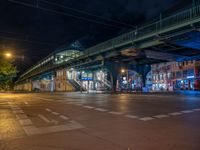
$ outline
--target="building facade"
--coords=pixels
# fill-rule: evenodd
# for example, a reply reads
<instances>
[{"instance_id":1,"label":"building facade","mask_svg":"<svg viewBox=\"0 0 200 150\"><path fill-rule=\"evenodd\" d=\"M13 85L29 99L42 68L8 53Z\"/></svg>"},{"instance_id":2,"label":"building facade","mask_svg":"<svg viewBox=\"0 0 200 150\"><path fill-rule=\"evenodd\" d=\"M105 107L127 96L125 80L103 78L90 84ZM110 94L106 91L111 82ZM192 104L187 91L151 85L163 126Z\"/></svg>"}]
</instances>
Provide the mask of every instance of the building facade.
<instances>
[{"instance_id":1,"label":"building facade","mask_svg":"<svg viewBox=\"0 0 200 150\"><path fill-rule=\"evenodd\" d=\"M152 90L155 91L165 91L184 90L200 90L200 61L186 61L184 62L172 62L157 64L152 65L152 71L151 69L152 75Z\"/></svg>"}]
</instances>

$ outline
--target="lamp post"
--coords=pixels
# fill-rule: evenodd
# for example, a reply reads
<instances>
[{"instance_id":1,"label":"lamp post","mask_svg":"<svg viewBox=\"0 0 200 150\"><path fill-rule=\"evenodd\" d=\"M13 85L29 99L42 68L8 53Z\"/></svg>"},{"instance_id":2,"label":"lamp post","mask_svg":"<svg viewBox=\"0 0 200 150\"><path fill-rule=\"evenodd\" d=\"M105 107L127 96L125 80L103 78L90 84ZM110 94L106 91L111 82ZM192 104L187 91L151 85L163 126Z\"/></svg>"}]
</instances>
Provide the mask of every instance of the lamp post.
<instances>
[{"instance_id":1,"label":"lamp post","mask_svg":"<svg viewBox=\"0 0 200 150\"><path fill-rule=\"evenodd\" d=\"M82 88L82 69L80 72L80 85L81 83L80 88L80 92L82 93L83 88L82 90L83 86Z\"/></svg>"},{"instance_id":2,"label":"lamp post","mask_svg":"<svg viewBox=\"0 0 200 150\"><path fill-rule=\"evenodd\" d=\"M5 53L5 57L7 58L11 58L12 56L12 54L8 52L9 53Z\"/></svg>"},{"instance_id":3,"label":"lamp post","mask_svg":"<svg viewBox=\"0 0 200 150\"><path fill-rule=\"evenodd\" d=\"M129 80L128 77L129 79L128 74L128 70L122 69L121 68L121 73L124 74L125 72L126 76L126 89L128 93L128 84Z\"/></svg>"},{"instance_id":4,"label":"lamp post","mask_svg":"<svg viewBox=\"0 0 200 150\"><path fill-rule=\"evenodd\" d=\"M13 55L13 54L9 52L6 52L0 55L3 55L5 58L10 59L12 58L17 59L22 59L23 62L24 60L24 55L21 56L17 55Z\"/></svg>"}]
</instances>

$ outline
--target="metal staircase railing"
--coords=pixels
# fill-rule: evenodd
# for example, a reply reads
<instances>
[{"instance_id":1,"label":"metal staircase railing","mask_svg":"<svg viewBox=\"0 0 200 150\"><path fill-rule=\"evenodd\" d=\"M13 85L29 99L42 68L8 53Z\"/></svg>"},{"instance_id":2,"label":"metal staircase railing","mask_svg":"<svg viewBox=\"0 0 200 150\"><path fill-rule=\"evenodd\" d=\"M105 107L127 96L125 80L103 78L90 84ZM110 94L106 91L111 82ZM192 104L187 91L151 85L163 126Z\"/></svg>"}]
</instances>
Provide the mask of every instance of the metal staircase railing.
<instances>
[{"instance_id":1,"label":"metal staircase railing","mask_svg":"<svg viewBox=\"0 0 200 150\"><path fill-rule=\"evenodd\" d=\"M103 80L97 80L98 82L103 84L104 85L109 89L113 88L112 87L112 86L111 82L105 79Z\"/></svg>"},{"instance_id":2,"label":"metal staircase railing","mask_svg":"<svg viewBox=\"0 0 200 150\"><path fill-rule=\"evenodd\" d=\"M72 79L67 79L70 84L74 87L76 91L80 91L81 87L81 86L76 80ZM85 90L82 86L82 90L85 91L86 89Z\"/></svg>"}]
</instances>

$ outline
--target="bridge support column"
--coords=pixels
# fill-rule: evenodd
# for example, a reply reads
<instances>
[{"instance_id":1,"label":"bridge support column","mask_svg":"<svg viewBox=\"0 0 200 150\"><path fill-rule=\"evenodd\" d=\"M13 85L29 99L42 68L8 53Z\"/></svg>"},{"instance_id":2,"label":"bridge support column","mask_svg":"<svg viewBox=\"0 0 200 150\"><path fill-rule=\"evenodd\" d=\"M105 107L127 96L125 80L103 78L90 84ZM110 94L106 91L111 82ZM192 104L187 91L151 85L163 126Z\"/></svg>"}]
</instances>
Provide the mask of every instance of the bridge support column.
<instances>
[{"instance_id":1,"label":"bridge support column","mask_svg":"<svg viewBox=\"0 0 200 150\"><path fill-rule=\"evenodd\" d=\"M29 79L29 87L28 91L32 91L32 81L33 80Z\"/></svg>"},{"instance_id":2,"label":"bridge support column","mask_svg":"<svg viewBox=\"0 0 200 150\"><path fill-rule=\"evenodd\" d=\"M92 85L92 90L96 90L95 83L96 83L95 79L96 81L96 72L94 70L92 73L93 82Z\"/></svg>"},{"instance_id":3,"label":"bridge support column","mask_svg":"<svg viewBox=\"0 0 200 150\"><path fill-rule=\"evenodd\" d=\"M55 90L55 73L53 73L50 78L50 92L54 92Z\"/></svg>"},{"instance_id":4,"label":"bridge support column","mask_svg":"<svg viewBox=\"0 0 200 150\"><path fill-rule=\"evenodd\" d=\"M122 64L115 62L106 61L105 63L104 61L104 65L106 69L107 68L109 72L110 76L110 80L112 85L111 91L114 93L116 93L117 84L118 74L122 66Z\"/></svg>"},{"instance_id":5,"label":"bridge support column","mask_svg":"<svg viewBox=\"0 0 200 150\"><path fill-rule=\"evenodd\" d=\"M132 68L134 70L141 75L142 81L142 86L145 87L146 87L146 79L147 75L149 72L150 70L151 72L151 65L137 65Z\"/></svg>"}]
</instances>

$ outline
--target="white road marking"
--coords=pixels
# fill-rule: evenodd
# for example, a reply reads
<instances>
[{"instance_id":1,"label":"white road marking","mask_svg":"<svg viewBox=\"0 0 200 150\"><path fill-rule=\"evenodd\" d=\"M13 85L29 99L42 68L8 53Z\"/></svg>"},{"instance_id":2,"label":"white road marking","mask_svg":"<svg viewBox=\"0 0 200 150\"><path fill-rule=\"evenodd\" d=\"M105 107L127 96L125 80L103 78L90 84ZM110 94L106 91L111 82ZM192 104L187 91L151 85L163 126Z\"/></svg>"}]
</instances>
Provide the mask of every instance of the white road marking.
<instances>
[{"instance_id":1,"label":"white road marking","mask_svg":"<svg viewBox=\"0 0 200 150\"><path fill-rule=\"evenodd\" d=\"M16 110L21 110L21 108L19 107L14 106L16 107L11 107L11 109L15 111Z\"/></svg>"},{"instance_id":2,"label":"white road marking","mask_svg":"<svg viewBox=\"0 0 200 150\"><path fill-rule=\"evenodd\" d=\"M112 111L108 112L108 113L116 115L122 115L124 113L120 112L117 112Z\"/></svg>"},{"instance_id":3,"label":"white road marking","mask_svg":"<svg viewBox=\"0 0 200 150\"><path fill-rule=\"evenodd\" d=\"M194 111L192 110L185 110L180 112L184 113L192 113Z\"/></svg>"},{"instance_id":4,"label":"white road marking","mask_svg":"<svg viewBox=\"0 0 200 150\"><path fill-rule=\"evenodd\" d=\"M17 119L27 119L29 117L25 114L18 114L16 115Z\"/></svg>"},{"instance_id":5,"label":"white road marking","mask_svg":"<svg viewBox=\"0 0 200 150\"><path fill-rule=\"evenodd\" d=\"M77 104L74 105L80 106L84 105L82 104L77 103Z\"/></svg>"},{"instance_id":6,"label":"white road marking","mask_svg":"<svg viewBox=\"0 0 200 150\"><path fill-rule=\"evenodd\" d=\"M102 112L106 112L108 110L100 108L96 108L93 110L101 111Z\"/></svg>"},{"instance_id":7,"label":"white road marking","mask_svg":"<svg viewBox=\"0 0 200 150\"><path fill-rule=\"evenodd\" d=\"M22 126L31 125L32 125L32 121L29 119L23 119L19 120L19 122Z\"/></svg>"},{"instance_id":8,"label":"white road marking","mask_svg":"<svg viewBox=\"0 0 200 150\"><path fill-rule=\"evenodd\" d=\"M23 114L24 113L23 110L16 110L14 111L13 112L13 113L18 114Z\"/></svg>"},{"instance_id":9,"label":"white road marking","mask_svg":"<svg viewBox=\"0 0 200 150\"><path fill-rule=\"evenodd\" d=\"M48 108L47 108L44 110L51 112L52 110Z\"/></svg>"},{"instance_id":10,"label":"white road marking","mask_svg":"<svg viewBox=\"0 0 200 150\"><path fill-rule=\"evenodd\" d=\"M57 115L58 115L60 114L56 112L52 112L52 114Z\"/></svg>"},{"instance_id":11,"label":"white road marking","mask_svg":"<svg viewBox=\"0 0 200 150\"><path fill-rule=\"evenodd\" d=\"M65 120L69 120L69 118L63 115L60 115L59 117Z\"/></svg>"},{"instance_id":12,"label":"white road marking","mask_svg":"<svg viewBox=\"0 0 200 150\"><path fill-rule=\"evenodd\" d=\"M74 104L74 102L69 102L66 104Z\"/></svg>"},{"instance_id":13,"label":"white road marking","mask_svg":"<svg viewBox=\"0 0 200 150\"><path fill-rule=\"evenodd\" d=\"M58 121L54 120L48 120L48 118L47 118L43 115L40 114L38 115L39 117L40 118L47 123L51 123L58 124Z\"/></svg>"},{"instance_id":14,"label":"white road marking","mask_svg":"<svg viewBox=\"0 0 200 150\"><path fill-rule=\"evenodd\" d=\"M168 115L158 115L154 116L154 117L159 119L169 117Z\"/></svg>"},{"instance_id":15,"label":"white road marking","mask_svg":"<svg viewBox=\"0 0 200 150\"><path fill-rule=\"evenodd\" d=\"M38 131L38 129L34 126L24 126L23 129L27 135L32 135L39 134Z\"/></svg>"},{"instance_id":16,"label":"white road marking","mask_svg":"<svg viewBox=\"0 0 200 150\"><path fill-rule=\"evenodd\" d=\"M125 115L125 117L134 119L138 118L138 116L132 115Z\"/></svg>"},{"instance_id":17,"label":"white road marking","mask_svg":"<svg viewBox=\"0 0 200 150\"><path fill-rule=\"evenodd\" d=\"M34 126L29 126L23 127L23 129L27 135L45 134L50 133L65 131L69 131L83 128L85 127L79 123L75 121L72 122L64 125L51 126L49 127L44 127L38 128Z\"/></svg>"},{"instance_id":18,"label":"white road marking","mask_svg":"<svg viewBox=\"0 0 200 150\"><path fill-rule=\"evenodd\" d=\"M91 106L83 106L84 108L93 109L95 108Z\"/></svg>"},{"instance_id":19,"label":"white road marking","mask_svg":"<svg viewBox=\"0 0 200 150\"><path fill-rule=\"evenodd\" d=\"M181 115L183 113L179 112L175 112L173 113L169 113L169 115L174 116Z\"/></svg>"},{"instance_id":20,"label":"white road marking","mask_svg":"<svg viewBox=\"0 0 200 150\"><path fill-rule=\"evenodd\" d=\"M9 105L12 105L14 103L12 102L8 102Z\"/></svg>"},{"instance_id":21,"label":"white road marking","mask_svg":"<svg viewBox=\"0 0 200 150\"><path fill-rule=\"evenodd\" d=\"M142 117L144 118L140 118L139 120L146 121L153 120L155 118L149 117Z\"/></svg>"},{"instance_id":22,"label":"white road marking","mask_svg":"<svg viewBox=\"0 0 200 150\"><path fill-rule=\"evenodd\" d=\"M40 97L35 97L35 98L43 100L52 101L55 99L44 98Z\"/></svg>"},{"instance_id":23,"label":"white road marking","mask_svg":"<svg viewBox=\"0 0 200 150\"><path fill-rule=\"evenodd\" d=\"M198 109L192 109L195 111L200 111L200 108L196 108Z\"/></svg>"}]
</instances>

